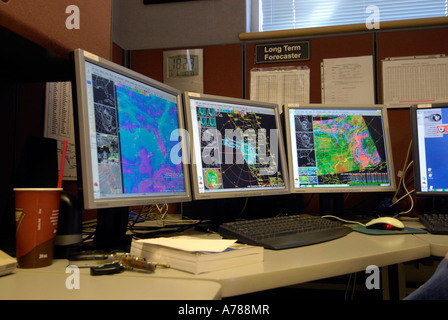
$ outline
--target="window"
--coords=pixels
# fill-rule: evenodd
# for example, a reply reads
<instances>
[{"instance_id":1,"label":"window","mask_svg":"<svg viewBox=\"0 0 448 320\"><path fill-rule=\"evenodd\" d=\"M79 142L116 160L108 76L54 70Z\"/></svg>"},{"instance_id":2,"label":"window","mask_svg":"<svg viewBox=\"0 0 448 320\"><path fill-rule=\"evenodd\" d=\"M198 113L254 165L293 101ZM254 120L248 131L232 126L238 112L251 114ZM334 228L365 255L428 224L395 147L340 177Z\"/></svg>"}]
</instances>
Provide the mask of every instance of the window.
<instances>
[{"instance_id":1,"label":"window","mask_svg":"<svg viewBox=\"0 0 448 320\"><path fill-rule=\"evenodd\" d=\"M447 10L448 0L370 0L366 1L358 0L251 0L252 10L251 32L281 30L356 24L367 23L374 13L380 23L386 21L441 17L447 16Z\"/></svg>"}]
</instances>

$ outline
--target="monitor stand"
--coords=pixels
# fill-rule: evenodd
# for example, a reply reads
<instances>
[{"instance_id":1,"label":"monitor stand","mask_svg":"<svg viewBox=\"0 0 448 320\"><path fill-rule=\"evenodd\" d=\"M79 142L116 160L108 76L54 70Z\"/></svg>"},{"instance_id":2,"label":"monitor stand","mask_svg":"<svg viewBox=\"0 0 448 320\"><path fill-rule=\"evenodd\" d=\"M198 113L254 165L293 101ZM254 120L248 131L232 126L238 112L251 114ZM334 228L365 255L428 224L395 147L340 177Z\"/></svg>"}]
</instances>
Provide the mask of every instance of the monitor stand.
<instances>
[{"instance_id":1,"label":"monitor stand","mask_svg":"<svg viewBox=\"0 0 448 320\"><path fill-rule=\"evenodd\" d=\"M340 218L344 218L344 193L320 193L319 196L319 215L332 215L336 216Z\"/></svg>"},{"instance_id":2,"label":"monitor stand","mask_svg":"<svg viewBox=\"0 0 448 320\"><path fill-rule=\"evenodd\" d=\"M126 250L130 245L130 240L126 235L129 213L129 207L120 207L118 208L110 208L98 209L97 216L97 226L94 238L94 244L95 248L105 250L117 250L121 249Z\"/></svg>"}]
</instances>

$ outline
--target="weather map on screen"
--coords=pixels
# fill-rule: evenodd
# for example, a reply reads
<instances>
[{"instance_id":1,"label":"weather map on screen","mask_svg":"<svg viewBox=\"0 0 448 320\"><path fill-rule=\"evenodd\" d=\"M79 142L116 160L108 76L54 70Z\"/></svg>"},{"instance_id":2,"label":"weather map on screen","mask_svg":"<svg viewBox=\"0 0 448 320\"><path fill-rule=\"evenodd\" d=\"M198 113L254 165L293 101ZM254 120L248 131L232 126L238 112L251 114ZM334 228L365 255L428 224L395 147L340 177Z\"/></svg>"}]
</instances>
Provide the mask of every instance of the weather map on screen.
<instances>
[{"instance_id":1,"label":"weather map on screen","mask_svg":"<svg viewBox=\"0 0 448 320\"><path fill-rule=\"evenodd\" d=\"M142 193L164 192L168 190L183 190L184 187L181 166L173 164L169 159L171 150L177 142L168 140L172 132L178 128L176 113L176 103L146 94L125 86L116 86L117 93L120 135L122 150L122 158L124 193Z\"/></svg>"},{"instance_id":2,"label":"weather map on screen","mask_svg":"<svg viewBox=\"0 0 448 320\"><path fill-rule=\"evenodd\" d=\"M289 124L289 133L291 152L292 170L295 188L311 188L378 187L391 186L390 169L391 164L388 159L387 144L388 138L384 129L384 115L381 108L370 108L359 109L353 108L341 109L328 107L302 108L288 108Z\"/></svg>"},{"instance_id":3,"label":"weather map on screen","mask_svg":"<svg viewBox=\"0 0 448 320\"><path fill-rule=\"evenodd\" d=\"M285 193L289 190L285 157L281 131L280 118L277 105L260 103L248 100L192 93L185 93L187 117L190 128L192 151L194 157L193 170L193 184L195 188L195 199L257 195L264 195Z\"/></svg>"},{"instance_id":4,"label":"weather map on screen","mask_svg":"<svg viewBox=\"0 0 448 320\"><path fill-rule=\"evenodd\" d=\"M113 76L104 70L99 70L92 64L89 70L91 78L88 83L92 88L92 99L94 103L95 135L97 159L97 179L95 185L98 197L116 196L120 194L162 194L168 192L183 192L185 188L182 165L172 161L170 157L171 149L179 142L170 140L171 133L179 128L176 97L172 95L152 92L142 84L122 77Z\"/></svg>"},{"instance_id":5,"label":"weather map on screen","mask_svg":"<svg viewBox=\"0 0 448 320\"><path fill-rule=\"evenodd\" d=\"M315 145L315 150L317 162L317 175L322 176L323 179L333 180L339 174L354 171L362 171L369 167L377 166L382 163L378 148L368 129L365 117L359 116L354 116L342 115L340 116L325 117L319 118L315 117L313 122ZM367 120L370 122L374 121L375 117Z\"/></svg>"},{"instance_id":6,"label":"weather map on screen","mask_svg":"<svg viewBox=\"0 0 448 320\"><path fill-rule=\"evenodd\" d=\"M265 187L284 186L281 170L281 165L278 161L278 157L274 157L277 145L273 144L271 153L270 137L268 128L275 128L275 117L269 110L264 113L248 112L244 110L236 110L224 105L216 107L209 101L207 106L204 102L202 107L197 107L197 119L200 124L199 129L202 133L202 146L201 150L202 160L202 168L205 190L226 189L230 188Z\"/></svg>"}]
</instances>

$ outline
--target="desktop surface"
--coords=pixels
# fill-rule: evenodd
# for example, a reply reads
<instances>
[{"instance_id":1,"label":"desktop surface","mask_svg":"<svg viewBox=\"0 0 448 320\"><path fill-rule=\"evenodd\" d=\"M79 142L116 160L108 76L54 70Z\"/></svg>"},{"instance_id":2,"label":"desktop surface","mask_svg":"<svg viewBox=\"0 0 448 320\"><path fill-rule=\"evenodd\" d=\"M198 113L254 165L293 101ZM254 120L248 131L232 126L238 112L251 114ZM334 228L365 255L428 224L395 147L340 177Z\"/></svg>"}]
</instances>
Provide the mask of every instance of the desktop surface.
<instances>
[{"instance_id":1,"label":"desktop surface","mask_svg":"<svg viewBox=\"0 0 448 320\"><path fill-rule=\"evenodd\" d=\"M90 276L90 268L79 268L79 288L71 287L76 284L69 279L74 276L74 271L68 267L68 260L62 259L54 261L51 266L35 269L19 269L13 274L0 278L0 300L203 300L220 299L221 286L215 281L205 281L194 279L166 279L148 277L148 274L136 272L126 272L109 276ZM67 280L69 283L67 288Z\"/></svg>"},{"instance_id":2,"label":"desktop surface","mask_svg":"<svg viewBox=\"0 0 448 320\"><path fill-rule=\"evenodd\" d=\"M218 299L222 297L230 297L333 277L366 270L371 265L382 267L428 257L433 253L428 238L428 234L420 235L407 234L380 236L367 235L357 232L351 232L347 236L323 243L297 248L281 250L264 250L264 262L196 275L170 268L157 268L155 273L150 274L127 271L123 273L107 276L90 276L89 271L82 268L80 276L81 290L66 290L65 282L70 275L66 273L68 259L55 260L51 266L37 269L18 269L17 273L0 278L0 299L155 299L185 300L200 299ZM119 292L124 290L130 293L124 296ZM448 238L445 242L445 249L448 245ZM43 287L50 289L42 292Z\"/></svg>"},{"instance_id":3,"label":"desktop surface","mask_svg":"<svg viewBox=\"0 0 448 320\"><path fill-rule=\"evenodd\" d=\"M209 280L219 282L222 287L222 297L228 297L302 283L366 270L367 266L374 265L381 267L427 257L431 254L428 243L410 234L387 236L374 236L362 234L358 232L352 232L345 237L319 244L290 249L278 250L264 249L264 262L224 270L196 275L173 269L161 269L148 277Z\"/></svg>"},{"instance_id":4,"label":"desktop surface","mask_svg":"<svg viewBox=\"0 0 448 320\"><path fill-rule=\"evenodd\" d=\"M430 248L430 255L438 257L444 257L448 251L448 235L440 234L432 234L428 232L423 234L416 234L415 236L420 239L425 241L429 244ZM413 228L419 228L421 229L425 227L418 221L405 221L406 225Z\"/></svg>"}]
</instances>

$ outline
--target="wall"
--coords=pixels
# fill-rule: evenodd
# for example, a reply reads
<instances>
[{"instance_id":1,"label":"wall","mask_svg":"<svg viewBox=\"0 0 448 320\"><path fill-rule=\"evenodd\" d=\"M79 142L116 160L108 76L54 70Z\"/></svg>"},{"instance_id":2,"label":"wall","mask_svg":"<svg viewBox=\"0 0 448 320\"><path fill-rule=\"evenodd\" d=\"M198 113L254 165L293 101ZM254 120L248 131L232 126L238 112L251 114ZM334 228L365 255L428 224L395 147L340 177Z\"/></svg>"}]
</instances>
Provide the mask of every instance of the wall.
<instances>
[{"instance_id":1,"label":"wall","mask_svg":"<svg viewBox=\"0 0 448 320\"><path fill-rule=\"evenodd\" d=\"M263 68L289 66L289 65L298 66L305 66L310 68L310 103L321 103L321 78L320 65L323 59L347 57L352 57L369 55L373 55L374 51L374 42L372 33L362 33L360 34L343 34L335 36L317 36L302 38L295 38L294 41L306 40L310 40L310 60L297 62L281 63L275 63L255 64L255 46L259 44L280 42L281 43L292 41L291 39L285 40L259 41L256 42L252 41L246 43L246 97L250 97L250 71L254 68Z\"/></svg>"},{"instance_id":2,"label":"wall","mask_svg":"<svg viewBox=\"0 0 448 320\"><path fill-rule=\"evenodd\" d=\"M375 72L376 101L382 104L381 60L390 57L436 54L448 54L448 43L444 39L448 39L448 25L439 25L431 27L411 28L380 30L334 34L310 35L281 39L242 41L238 44L234 44L184 47L188 48L204 48L204 93L236 97L250 97L250 70L255 67L269 67L293 65L300 66L306 66L310 68L310 103L321 103L321 76L320 63L327 58L332 58L371 55L375 61ZM261 64L255 64L255 48L257 44L295 41L309 40L311 47L311 60L291 63ZM411 138L410 116L408 108L401 108L388 110L394 163L396 175L403 168ZM171 48L136 50L130 50L130 67L158 80L163 82L163 51ZM381 194L369 194L368 198L364 194L352 195L348 198L347 205L352 208L356 207L361 210L368 208L375 208L385 195ZM427 205L422 199L415 203L417 211ZM405 210L409 207L409 203L403 201L396 208ZM315 199L310 208L315 204Z\"/></svg>"},{"instance_id":3,"label":"wall","mask_svg":"<svg viewBox=\"0 0 448 320\"><path fill-rule=\"evenodd\" d=\"M84 49L106 58L110 58L111 54L111 44L112 0L97 0L93 1L85 0L74 0L70 1L66 0L51 1L45 0L26 0L22 1L14 0L10 0L8 3L0 2L0 24L20 35L36 43L41 46L58 54L63 57L68 57L68 53L73 50L80 47ZM76 5L79 9L80 25L80 29L67 29L66 25L66 21L72 13L67 14L66 10L69 5Z\"/></svg>"},{"instance_id":4,"label":"wall","mask_svg":"<svg viewBox=\"0 0 448 320\"><path fill-rule=\"evenodd\" d=\"M204 93L213 94L239 98L243 97L243 84L241 80L243 73L243 57L242 44L231 44L227 45L208 46L202 47L204 60ZM163 50L156 49L154 50L139 50L130 52L130 68L157 80L163 82ZM194 47L190 47L187 49L194 49Z\"/></svg>"},{"instance_id":5,"label":"wall","mask_svg":"<svg viewBox=\"0 0 448 320\"><path fill-rule=\"evenodd\" d=\"M201 0L172 3L149 5L144 5L142 0L114 0L114 11L113 42L126 50L135 50L158 49L198 46L218 45L239 43L238 35L246 30L246 0Z\"/></svg>"},{"instance_id":6,"label":"wall","mask_svg":"<svg viewBox=\"0 0 448 320\"><path fill-rule=\"evenodd\" d=\"M378 90L379 102L382 103L383 89L382 82L381 61L386 58L393 57L414 56L440 54L448 55L448 44L446 40L448 37L448 25L431 28L418 28L406 30L397 30L378 33L377 42L377 59L379 68L378 73ZM389 109L390 132L392 141L393 155L396 171L403 170L403 166L411 138L410 114L408 109ZM425 199L419 198L414 204L416 213L427 210L432 206L431 199ZM412 177L412 170L407 176ZM409 190L413 189L412 184Z\"/></svg>"},{"instance_id":7,"label":"wall","mask_svg":"<svg viewBox=\"0 0 448 320\"><path fill-rule=\"evenodd\" d=\"M45 102L45 81L68 80L71 68L68 62L69 52L79 47L83 48L105 58L111 58L111 34L112 0L56 0L11 0L6 3L0 0L0 39L2 46L0 57L0 104L2 125L1 132L4 155L1 159L0 169L2 178L0 186L0 249L14 255L15 227L13 187L17 182L17 177L20 172L19 165L22 159L26 138L30 136L42 137L43 133ZM80 11L80 29L68 30L65 23L70 14L66 14L66 7L73 4L77 5ZM39 157L39 154L32 154L27 157ZM59 65L65 70L57 70ZM76 190L76 186L68 187Z\"/></svg>"}]
</instances>

